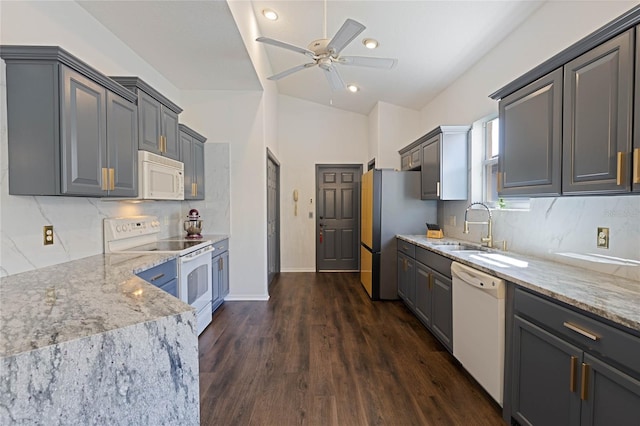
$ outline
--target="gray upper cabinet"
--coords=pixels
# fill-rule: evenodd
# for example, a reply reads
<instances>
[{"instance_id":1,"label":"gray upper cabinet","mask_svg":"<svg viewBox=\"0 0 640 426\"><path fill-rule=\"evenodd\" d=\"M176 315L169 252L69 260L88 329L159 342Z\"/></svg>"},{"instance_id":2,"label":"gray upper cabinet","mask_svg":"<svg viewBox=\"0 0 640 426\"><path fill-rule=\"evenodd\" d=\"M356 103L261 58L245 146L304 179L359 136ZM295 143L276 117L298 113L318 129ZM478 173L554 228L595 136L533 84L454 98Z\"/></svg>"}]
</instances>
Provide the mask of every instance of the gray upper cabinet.
<instances>
[{"instance_id":1,"label":"gray upper cabinet","mask_svg":"<svg viewBox=\"0 0 640 426\"><path fill-rule=\"evenodd\" d=\"M414 170L419 170L421 166L421 152L420 145L415 146L411 145L411 146L399 151L401 156L401 171Z\"/></svg>"},{"instance_id":2,"label":"gray upper cabinet","mask_svg":"<svg viewBox=\"0 0 640 426\"><path fill-rule=\"evenodd\" d=\"M633 77L634 53L634 31L631 29L593 49L566 64L564 73L563 176L563 194L603 193L608 192L621 193L630 191L630 178L632 127Z\"/></svg>"},{"instance_id":3,"label":"gray upper cabinet","mask_svg":"<svg viewBox=\"0 0 640 426\"><path fill-rule=\"evenodd\" d=\"M127 90L59 47L43 46L0 46L0 56L6 61L9 171L9 193L15 195L64 195L104 197L109 196L137 196L137 120L136 95Z\"/></svg>"},{"instance_id":4,"label":"gray upper cabinet","mask_svg":"<svg viewBox=\"0 0 640 426\"><path fill-rule=\"evenodd\" d=\"M206 138L183 124L179 124L180 134L180 159L184 164L184 176L185 200L204 200L205 183L204 178L204 144Z\"/></svg>"},{"instance_id":5,"label":"gray upper cabinet","mask_svg":"<svg viewBox=\"0 0 640 426\"><path fill-rule=\"evenodd\" d=\"M506 97L499 101L500 133L498 190L499 196L525 195L534 196L560 195L561 191L562 107L562 82L563 78L562 67Z\"/></svg>"},{"instance_id":6,"label":"gray upper cabinet","mask_svg":"<svg viewBox=\"0 0 640 426\"><path fill-rule=\"evenodd\" d=\"M427 200L466 200L468 193L468 150L467 141L469 126L440 126L424 136L424 141L421 145L422 158L421 165L421 198Z\"/></svg>"},{"instance_id":7,"label":"gray upper cabinet","mask_svg":"<svg viewBox=\"0 0 640 426\"><path fill-rule=\"evenodd\" d=\"M632 190L635 192L640 192L640 25L636 29L636 44L635 48L636 54L635 82L634 129L632 164L633 169L632 174Z\"/></svg>"},{"instance_id":8,"label":"gray upper cabinet","mask_svg":"<svg viewBox=\"0 0 640 426\"><path fill-rule=\"evenodd\" d=\"M148 151L174 159L179 160L180 155L178 121L178 115L182 112L181 108L138 77L130 77L116 76L111 78L138 95L138 116L139 138L139 149Z\"/></svg>"}]
</instances>

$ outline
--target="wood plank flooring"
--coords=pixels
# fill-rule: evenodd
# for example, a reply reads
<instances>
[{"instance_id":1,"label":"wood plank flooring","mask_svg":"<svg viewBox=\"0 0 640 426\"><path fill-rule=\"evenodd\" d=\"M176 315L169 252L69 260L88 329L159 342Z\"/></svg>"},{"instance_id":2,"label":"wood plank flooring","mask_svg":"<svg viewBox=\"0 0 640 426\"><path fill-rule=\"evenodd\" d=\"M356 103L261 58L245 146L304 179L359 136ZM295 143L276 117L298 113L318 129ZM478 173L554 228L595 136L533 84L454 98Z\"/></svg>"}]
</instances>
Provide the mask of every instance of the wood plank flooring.
<instances>
[{"instance_id":1,"label":"wood plank flooring","mask_svg":"<svg viewBox=\"0 0 640 426\"><path fill-rule=\"evenodd\" d=\"M199 338L201 425L502 425L500 408L404 306L401 302L371 302L359 282L359 275L351 273L283 273L276 278L270 288L270 300L266 302L226 302L215 314L212 323Z\"/></svg>"}]
</instances>

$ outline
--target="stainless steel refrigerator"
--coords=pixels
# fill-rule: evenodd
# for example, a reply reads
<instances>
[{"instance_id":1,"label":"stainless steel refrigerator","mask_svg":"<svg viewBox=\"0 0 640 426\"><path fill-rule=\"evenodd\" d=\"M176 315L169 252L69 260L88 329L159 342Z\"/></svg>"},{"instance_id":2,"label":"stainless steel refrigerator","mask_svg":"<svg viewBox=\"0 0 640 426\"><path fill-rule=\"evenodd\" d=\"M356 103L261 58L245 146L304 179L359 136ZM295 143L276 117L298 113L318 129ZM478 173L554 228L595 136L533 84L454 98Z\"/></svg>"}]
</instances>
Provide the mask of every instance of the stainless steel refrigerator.
<instances>
[{"instance_id":1,"label":"stainless steel refrigerator","mask_svg":"<svg viewBox=\"0 0 640 426\"><path fill-rule=\"evenodd\" d=\"M420 183L421 185L420 171L402 171L375 169L364 174L362 179L361 204L361 267L360 276L362 285L373 300L393 300L398 298L397 279L397 253L396 234L426 234L426 223L437 223L437 206L436 201L421 200Z\"/></svg>"}]
</instances>

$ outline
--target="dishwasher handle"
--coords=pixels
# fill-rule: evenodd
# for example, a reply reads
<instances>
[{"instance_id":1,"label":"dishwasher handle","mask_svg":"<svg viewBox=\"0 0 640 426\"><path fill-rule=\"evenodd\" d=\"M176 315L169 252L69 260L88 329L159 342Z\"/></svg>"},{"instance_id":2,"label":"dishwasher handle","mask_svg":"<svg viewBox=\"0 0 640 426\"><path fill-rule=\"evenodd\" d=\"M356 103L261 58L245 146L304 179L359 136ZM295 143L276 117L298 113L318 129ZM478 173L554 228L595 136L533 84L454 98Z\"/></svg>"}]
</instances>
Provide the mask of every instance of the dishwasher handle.
<instances>
[{"instance_id":1,"label":"dishwasher handle","mask_svg":"<svg viewBox=\"0 0 640 426\"><path fill-rule=\"evenodd\" d=\"M468 285L491 295L497 299L505 299L506 287L505 281L501 279L457 262L452 262L451 267L451 273L453 280L453 285Z\"/></svg>"}]
</instances>

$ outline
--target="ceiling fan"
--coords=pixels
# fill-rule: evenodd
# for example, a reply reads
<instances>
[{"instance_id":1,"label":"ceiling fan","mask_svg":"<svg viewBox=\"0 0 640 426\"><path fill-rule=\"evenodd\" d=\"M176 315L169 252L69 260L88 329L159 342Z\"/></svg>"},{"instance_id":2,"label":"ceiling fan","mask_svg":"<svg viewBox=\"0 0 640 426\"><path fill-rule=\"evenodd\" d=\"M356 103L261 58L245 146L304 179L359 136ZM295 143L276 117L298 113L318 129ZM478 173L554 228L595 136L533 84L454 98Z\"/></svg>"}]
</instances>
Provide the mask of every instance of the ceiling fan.
<instances>
[{"instance_id":1,"label":"ceiling fan","mask_svg":"<svg viewBox=\"0 0 640 426\"><path fill-rule=\"evenodd\" d=\"M363 24L348 18L331 40L326 38L326 2L325 5L324 38L312 41L307 48L301 47L266 37L258 37L256 41L304 54L314 61L302 64L268 77L269 80L278 80L299 71L316 66L323 70L332 90L344 90L346 86L339 73L336 65L358 66L375 68L390 69L396 65L397 59L357 56L340 56L340 52L366 28Z\"/></svg>"}]
</instances>

